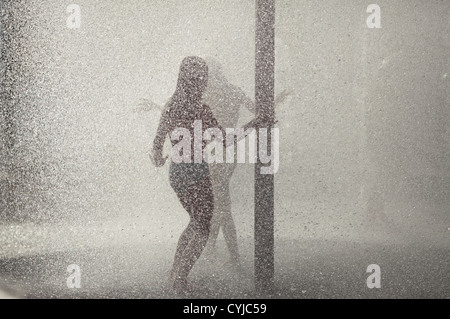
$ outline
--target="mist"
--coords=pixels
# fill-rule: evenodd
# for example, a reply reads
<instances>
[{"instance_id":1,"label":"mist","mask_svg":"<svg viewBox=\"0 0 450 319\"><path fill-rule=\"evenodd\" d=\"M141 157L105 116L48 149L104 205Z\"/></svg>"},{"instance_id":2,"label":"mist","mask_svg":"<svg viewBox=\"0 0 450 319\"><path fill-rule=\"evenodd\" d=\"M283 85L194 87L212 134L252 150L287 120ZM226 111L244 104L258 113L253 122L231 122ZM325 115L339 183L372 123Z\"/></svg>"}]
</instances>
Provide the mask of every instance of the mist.
<instances>
[{"instance_id":1,"label":"mist","mask_svg":"<svg viewBox=\"0 0 450 319\"><path fill-rule=\"evenodd\" d=\"M4 1L1 5L2 145L0 169L1 196L0 260L2 280L20 296L37 297L61 296L78 297L101 296L166 297L163 285L179 237L189 218L169 184L168 165L156 169L148 157L161 113L160 108L138 109L144 98L162 107L174 92L181 60L187 56L213 57L222 64L225 77L254 101L255 89L255 1L168 0L114 2L77 0L81 13L81 27L72 30L67 24L67 4L55 0L35 1ZM319 269L350 269L345 288L365 282L365 266L378 261L391 271L402 262L396 253L387 258L380 250L404 251L399 247L409 247L406 256L420 255L410 274L423 274L431 258L435 263L423 285L408 293L392 287L374 296L448 297L449 284L438 279L449 270L450 184L449 15L449 2L377 1L382 10L381 29L368 29L365 1L287 1L276 2L275 47L275 95L287 89L291 94L275 110L280 136L280 165L275 177L275 264L280 296L297 298L340 297L341 285L319 276ZM254 219L254 165L238 164L231 181L232 208L245 274L234 274L221 266L227 255L225 243L221 239L218 261L200 260L193 273L195 280L209 288L198 296L243 296L252 295ZM86 274L84 288L75 293L64 287L69 264L79 264ZM252 119L253 114L242 107L238 123L243 124ZM218 273L218 283L228 282L223 291L215 290L211 274ZM122 290L107 290L116 281L122 282ZM26 267L32 272L24 281L19 278ZM149 280L143 280L140 272L148 272ZM33 283L30 291L25 288L28 281ZM170 154L169 141L163 152ZM371 296L358 290L357 296ZM291 287L293 278L300 283Z\"/></svg>"}]
</instances>

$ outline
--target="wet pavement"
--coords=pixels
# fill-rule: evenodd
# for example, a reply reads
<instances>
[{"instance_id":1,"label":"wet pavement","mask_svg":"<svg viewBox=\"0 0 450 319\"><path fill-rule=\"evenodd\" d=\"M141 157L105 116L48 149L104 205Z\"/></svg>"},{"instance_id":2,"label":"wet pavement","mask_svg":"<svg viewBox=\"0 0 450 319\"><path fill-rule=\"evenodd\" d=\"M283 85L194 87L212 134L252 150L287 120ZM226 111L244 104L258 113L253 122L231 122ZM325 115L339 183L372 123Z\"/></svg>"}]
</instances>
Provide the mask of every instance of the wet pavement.
<instances>
[{"instance_id":1,"label":"wet pavement","mask_svg":"<svg viewBox=\"0 0 450 319\"><path fill-rule=\"evenodd\" d=\"M444 246L428 246L424 244L397 244L363 243L323 239L325 240L278 240L276 248L276 260L275 291L271 298L450 298L450 279L448 275L450 268L450 249ZM28 298L182 298L166 288L165 283L175 247L175 243L166 244L141 244L116 247L87 249L28 255L0 259L0 275L4 285L12 296ZM190 275L191 283L196 289L188 298L258 298L254 292L253 275L252 242L241 242L241 251L243 258L241 270L226 266L227 256L225 249L225 244L221 241L216 255L207 257L202 256ZM367 284L367 265L378 264L381 270L381 288L368 289ZM70 275L66 268L72 264L79 265L81 272L81 288L68 288L67 279Z\"/></svg>"}]
</instances>

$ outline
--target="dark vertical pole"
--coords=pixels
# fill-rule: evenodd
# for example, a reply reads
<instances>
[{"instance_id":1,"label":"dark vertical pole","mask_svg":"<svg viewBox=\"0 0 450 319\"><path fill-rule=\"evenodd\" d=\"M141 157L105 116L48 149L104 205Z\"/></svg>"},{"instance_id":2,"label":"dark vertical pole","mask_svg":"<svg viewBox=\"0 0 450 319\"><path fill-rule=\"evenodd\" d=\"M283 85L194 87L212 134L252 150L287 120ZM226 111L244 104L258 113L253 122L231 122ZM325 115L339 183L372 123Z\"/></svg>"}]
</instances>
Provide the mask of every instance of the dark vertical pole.
<instances>
[{"instance_id":1,"label":"dark vertical pole","mask_svg":"<svg viewBox=\"0 0 450 319\"><path fill-rule=\"evenodd\" d=\"M273 291L274 267L274 179L272 174L263 175L260 171L262 164L259 159L259 147L258 149L258 160L255 166L255 287L257 292L261 295L270 295ZM274 45L275 0L256 0L256 53L255 86L256 115L274 119L274 64L275 60ZM268 126L268 151L270 152L271 139L270 128Z\"/></svg>"}]
</instances>

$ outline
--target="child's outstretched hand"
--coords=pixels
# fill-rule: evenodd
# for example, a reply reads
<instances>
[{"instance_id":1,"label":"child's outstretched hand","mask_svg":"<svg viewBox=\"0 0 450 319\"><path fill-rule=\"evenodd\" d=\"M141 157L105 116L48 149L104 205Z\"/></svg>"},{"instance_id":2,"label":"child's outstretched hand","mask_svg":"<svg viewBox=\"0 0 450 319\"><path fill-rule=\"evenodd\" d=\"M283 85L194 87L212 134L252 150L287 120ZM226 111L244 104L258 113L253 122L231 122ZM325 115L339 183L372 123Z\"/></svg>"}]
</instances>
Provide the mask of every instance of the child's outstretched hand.
<instances>
[{"instance_id":1,"label":"child's outstretched hand","mask_svg":"<svg viewBox=\"0 0 450 319\"><path fill-rule=\"evenodd\" d=\"M288 90L284 89L286 90L284 90L276 96L275 101L274 101L276 105L283 103L290 94L291 96L292 91Z\"/></svg>"},{"instance_id":2,"label":"child's outstretched hand","mask_svg":"<svg viewBox=\"0 0 450 319\"><path fill-rule=\"evenodd\" d=\"M275 125L278 121L274 118L267 116L257 116L253 122L253 126L256 128L267 127Z\"/></svg>"},{"instance_id":3,"label":"child's outstretched hand","mask_svg":"<svg viewBox=\"0 0 450 319\"><path fill-rule=\"evenodd\" d=\"M163 108L157 104L149 99L142 98L140 101L140 102L137 107L133 109L133 112L137 113L146 112L153 110L160 110Z\"/></svg>"},{"instance_id":4,"label":"child's outstretched hand","mask_svg":"<svg viewBox=\"0 0 450 319\"><path fill-rule=\"evenodd\" d=\"M168 158L168 156L164 157L159 153L160 154L153 153L153 151L150 151L149 154L150 159L153 165L154 165L157 167L162 167L165 163Z\"/></svg>"}]
</instances>

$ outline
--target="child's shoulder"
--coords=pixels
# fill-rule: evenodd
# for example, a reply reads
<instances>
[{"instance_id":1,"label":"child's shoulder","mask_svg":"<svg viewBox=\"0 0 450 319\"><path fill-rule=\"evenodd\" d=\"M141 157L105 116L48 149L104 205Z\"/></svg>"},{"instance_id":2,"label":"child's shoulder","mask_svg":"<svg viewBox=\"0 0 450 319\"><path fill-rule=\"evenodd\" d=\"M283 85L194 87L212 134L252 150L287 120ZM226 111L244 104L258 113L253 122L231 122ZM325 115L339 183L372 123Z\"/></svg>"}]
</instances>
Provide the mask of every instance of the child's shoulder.
<instances>
[{"instance_id":1,"label":"child's shoulder","mask_svg":"<svg viewBox=\"0 0 450 319\"><path fill-rule=\"evenodd\" d=\"M202 109L204 113L209 113L213 114L212 113L211 109L208 104L204 103L202 103Z\"/></svg>"},{"instance_id":2,"label":"child's shoulder","mask_svg":"<svg viewBox=\"0 0 450 319\"><path fill-rule=\"evenodd\" d=\"M215 126L217 125L217 121L214 115L214 114L210 108L209 105L206 104L202 104L202 119L208 123L210 123L210 125Z\"/></svg>"}]
</instances>

